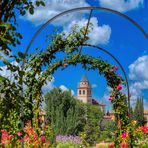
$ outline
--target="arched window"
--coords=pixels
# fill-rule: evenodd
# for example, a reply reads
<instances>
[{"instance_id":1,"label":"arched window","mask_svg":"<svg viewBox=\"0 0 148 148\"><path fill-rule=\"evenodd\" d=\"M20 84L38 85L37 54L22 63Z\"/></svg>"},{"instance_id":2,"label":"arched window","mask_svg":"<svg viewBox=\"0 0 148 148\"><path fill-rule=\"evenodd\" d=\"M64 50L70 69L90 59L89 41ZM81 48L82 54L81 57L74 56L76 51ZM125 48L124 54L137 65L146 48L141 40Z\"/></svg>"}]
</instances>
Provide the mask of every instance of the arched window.
<instances>
[{"instance_id":1,"label":"arched window","mask_svg":"<svg viewBox=\"0 0 148 148\"><path fill-rule=\"evenodd\" d=\"M87 95L89 95L89 90L87 90Z\"/></svg>"},{"instance_id":2,"label":"arched window","mask_svg":"<svg viewBox=\"0 0 148 148\"><path fill-rule=\"evenodd\" d=\"M79 95L81 95L81 90L79 90Z\"/></svg>"},{"instance_id":3,"label":"arched window","mask_svg":"<svg viewBox=\"0 0 148 148\"><path fill-rule=\"evenodd\" d=\"M83 94L85 94L85 90L83 90Z\"/></svg>"}]
</instances>

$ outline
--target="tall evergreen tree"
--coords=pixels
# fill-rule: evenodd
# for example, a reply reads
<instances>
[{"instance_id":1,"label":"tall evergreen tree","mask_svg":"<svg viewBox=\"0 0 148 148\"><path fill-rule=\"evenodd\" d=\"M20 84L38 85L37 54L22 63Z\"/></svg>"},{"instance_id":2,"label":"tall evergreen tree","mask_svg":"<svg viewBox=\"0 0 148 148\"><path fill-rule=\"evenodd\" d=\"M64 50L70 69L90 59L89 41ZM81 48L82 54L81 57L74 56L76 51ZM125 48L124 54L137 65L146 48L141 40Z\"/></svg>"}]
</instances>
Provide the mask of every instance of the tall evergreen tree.
<instances>
[{"instance_id":1,"label":"tall evergreen tree","mask_svg":"<svg viewBox=\"0 0 148 148\"><path fill-rule=\"evenodd\" d=\"M144 110L143 101L143 97L138 97L137 100L136 105L134 109L134 119L137 120L138 125L143 125L147 122L146 121L144 117Z\"/></svg>"},{"instance_id":2,"label":"tall evergreen tree","mask_svg":"<svg viewBox=\"0 0 148 148\"><path fill-rule=\"evenodd\" d=\"M73 97L70 92L66 91L63 92L62 90L58 88L54 88L53 90L46 94L45 98L46 106L47 121L51 127L53 133L53 137L50 137L54 140L56 135L60 134L63 135L67 135L65 134L72 135L78 135L79 132L83 131L84 126L86 121L86 110L84 105Z\"/></svg>"}]
</instances>

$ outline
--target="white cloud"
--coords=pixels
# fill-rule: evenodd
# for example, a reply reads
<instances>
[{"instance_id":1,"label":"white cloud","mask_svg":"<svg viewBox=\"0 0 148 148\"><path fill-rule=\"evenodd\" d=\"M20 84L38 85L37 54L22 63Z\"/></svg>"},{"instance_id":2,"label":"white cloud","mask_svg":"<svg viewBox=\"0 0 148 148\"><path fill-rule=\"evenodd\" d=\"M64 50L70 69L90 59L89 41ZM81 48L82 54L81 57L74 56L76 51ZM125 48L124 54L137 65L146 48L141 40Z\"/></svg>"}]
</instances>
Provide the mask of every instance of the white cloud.
<instances>
[{"instance_id":1,"label":"white cloud","mask_svg":"<svg viewBox=\"0 0 148 148\"><path fill-rule=\"evenodd\" d=\"M25 16L25 19L30 21L37 25L41 24L45 22L51 18L55 16L60 13L70 9L79 7L88 6L88 4L84 1L86 0L45 0L45 7L40 7L42 6L35 8L34 14L32 15L31 16L28 12ZM64 22L69 22L71 20L81 15L81 13L77 13L79 14L76 16L75 17L73 12L72 14L71 14L67 16L67 15L63 17L61 17L61 19L56 22L56 24L60 24Z\"/></svg>"},{"instance_id":2,"label":"white cloud","mask_svg":"<svg viewBox=\"0 0 148 148\"><path fill-rule=\"evenodd\" d=\"M100 4L100 6L108 8L122 12L125 12L139 7L143 4L144 0L99 0Z\"/></svg>"},{"instance_id":3,"label":"white cloud","mask_svg":"<svg viewBox=\"0 0 148 148\"><path fill-rule=\"evenodd\" d=\"M64 85L60 85L62 86L58 87L64 91L69 91L71 89L69 89ZM72 97L74 95L74 91L72 89L71 91Z\"/></svg>"},{"instance_id":4,"label":"white cloud","mask_svg":"<svg viewBox=\"0 0 148 148\"><path fill-rule=\"evenodd\" d=\"M147 90L148 88L148 55L147 55L140 57L130 65L129 66L129 77L132 81L131 85L130 86L131 98L132 103L135 103L135 101L138 96L142 96L143 95L142 92L143 90ZM148 100L145 100L146 103L148 103Z\"/></svg>"},{"instance_id":5,"label":"white cloud","mask_svg":"<svg viewBox=\"0 0 148 148\"><path fill-rule=\"evenodd\" d=\"M111 33L111 29L109 25L105 25L105 24L101 26L98 26L98 21L96 17L92 17L90 21L93 25L93 29L92 27L91 31L88 36L89 36L90 40L89 38L88 44L89 43L93 45L103 44L107 44L109 41ZM64 27L64 32L68 33L70 32L72 27L75 25L79 26L78 27L78 32L79 30L79 29L87 25L88 20L86 19L82 19L80 20L73 20L69 25Z\"/></svg>"},{"instance_id":6,"label":"white cloud","mask_svg":"<svg viewBox=\"0 0 148 148\"><path fill-rule=\"evenodd\" d=\"M144 80L148 80L148 55L146 55L141 57L140 57L133 63L129 66L129 78L132 80L139 80L137 81L141 80L140 81Z\"/></svg>"},{"instance_id":7,"label":"white cloud","mask_svg":"<svg viewBox=\"0 0 148 148\"><path fill-rule=\"evenodd\" d=\"M54 82L55 80L53 76L50 82L48 79L46 82L47 83L43 85L42 90L43 94L45 94L51 90L56 86L54 86Z\"/></svg>"},{"instance_id":8,"label":"white cloud","mask_svg":"<svg viewBox=\"0 0 148 148\"><path fill-rule=\"evenodd\" d=\"M97 84L92 84L92 86L91 84L92 88L97 88L98 87Z\"/></svg>"}]
</instances>

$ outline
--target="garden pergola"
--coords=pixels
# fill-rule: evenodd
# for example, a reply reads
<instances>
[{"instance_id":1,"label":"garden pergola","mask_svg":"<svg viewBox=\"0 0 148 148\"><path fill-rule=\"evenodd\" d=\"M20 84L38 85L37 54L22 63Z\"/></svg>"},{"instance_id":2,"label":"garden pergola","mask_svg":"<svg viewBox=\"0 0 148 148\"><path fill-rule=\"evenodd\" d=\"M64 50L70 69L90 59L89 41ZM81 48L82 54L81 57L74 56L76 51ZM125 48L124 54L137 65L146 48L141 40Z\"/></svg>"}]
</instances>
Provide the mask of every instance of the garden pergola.
<instances>
[{"instance_id":1,"label":"garden pergola","mask_svg":"<svg viewBox=\"0 0 148 148\"><path fill-rule=\"evenodd\" d=\"M33 36L28 45L24 53L25 57L23 60L22 67L22 71L24 68L25 64L27 55L30 48L33 43L37 37L48 25L49 24L55 20L67 14L73 13L74 12L89 11L89 17L85 28L86 28L84 36L84 40L85 42L86 34L86 33L88 29L89 23L90 25L90 20L92 16L92 12L95 10L100 11L104 11L116 14L117 15L124 18L125 19L130 22L139 29L146 39L148 40L148 35L145 31L138 23L128 16L117 11L111 9L100 7L79 7L81 8L77 8L65 11L57 15L50 19L41 26L36 32ZM128 115L130 112L130 93L128 79L125 71L122 65L118 59L111 53L107 50L98 46L87 44L84 42L83 41L80 47L79 53L81 53L82 50L84 46L91 47L95 48L104 52L113 58L117 63L120 67L124 75L125 80L127 88L128 104ZM24 123L23 118L24 114L23 107L23 99L21 102L21 108L22 126L22 130L24 130ZM22 148L24 148L24 139L22 136ZM23 97L23 81L22 82L22 99ZM23 77L21 78L23 79Z\"/></svg>"}]
</instances>

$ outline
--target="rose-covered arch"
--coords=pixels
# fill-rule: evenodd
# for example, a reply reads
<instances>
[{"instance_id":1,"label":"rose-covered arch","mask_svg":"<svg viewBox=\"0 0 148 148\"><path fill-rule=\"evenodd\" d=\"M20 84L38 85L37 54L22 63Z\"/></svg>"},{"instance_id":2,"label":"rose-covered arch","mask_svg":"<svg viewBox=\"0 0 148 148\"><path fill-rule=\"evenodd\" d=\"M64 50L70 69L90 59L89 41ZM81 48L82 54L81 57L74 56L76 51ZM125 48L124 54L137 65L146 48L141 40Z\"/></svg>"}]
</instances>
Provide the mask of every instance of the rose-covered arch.
<instances>
[{"instance_id":1,"label":"rose-covered arch","mask_svg":"<svg viewBox=\"0 0 148 148\"><path fill-rule=\"evenodd\" d=\"M32 61L27 65L25 65L26 59L26 58L23 59L22 70L25 68L32 68L32 72L30 75L29 71L25 76L26 79L24 83L28 84L28 86L31 86L28 90L32 92L31 97L36 97L36 95L40 93L41 96L41 88L49 76L51 76L54 72L56 70L60 67L66 68L69 65L76 65L77 63L81 63L85 69L99 69L100 74L103 74L105 77L109 86L112 88L112 92L110 97L109 99L113 104L113 108L115 112L116 119L118 122L118 130L119 128L118 134L122 134L125 129L128 125L129 121L128 114L128 110L129 104L127 106L127 98L125 94L124 94L120 91L124 82L122 78L116 74L117 67L115 67L102 60L99 58L94 58L90 56L86 55L82 55L80 51L78 53L78 49L80 46L82 50L82 46L84 42L88 40L87 36L91 15L93 10L99 10L108 11L112 13L114 13L124 18L129 21L134 25L143 33L146 38L148 38L148 35L140 25L129 17L117 11L110 9L99 7L86 7L82 8L78 8L66 11L54 17L49 20L39 28L30 41L30 42L24 54L24 57L26 57L29 50L29 49L36 38L43 29L50 23L60 17L68 13L69 13L82 10L90 10L90 13L88 21L87 26L80 30L81 34L77 34L76 32L73 32L75 37L70 39L68 40L63 39L62 35L60 34L54 38L53 42L44 53L40 53L36 55L31 58ZM67 55L63 60L55 61L53 63L53 59L56 59L55 55L58 51L67 53ZM27 83L27 76L31 76L34 77L31 82ZM31 87L33 87L33 86L39 88L35 91L33 91ZM42 70L42 66L45 65L47 69L43 71ZM130 96L128 89L128 101ZM35 76L37 75L39 76L36 80ZM100 62L104 66L99 65ZM76 37L76 42L71 42L74 41Z\"/></svg>"},{"instance_id":2,"label":"rose-covered arch","mask_svg":"<svg viewBox=\"0 0 148 148\"><path fill-rule=\"evenodd\" d=\"M78 47L89 46L91 46L86 44L82 44L85 27L80 29L80 32L73 30L73 33L68 36L63 33L56 35L55 36L53 42L52 41L44 52L38 52L40 53L34 55L29 58L28 59L25 66L26 69L31 69L31 71L28 71L25 76L25 82L24 82L28 87L28 94L31 94L31 100L36 100L37 104L36 108L38 109L40 104L42 100L36 96L42 96L42 87L46 82L47 79L51 79L55 71L60 68L64 70L66 68L70 65L72 65L76 66L77 64L81 64L84 69L89 70L99 70L99 74L104 76L106 78L107 84L108 86L112 88L112 89L109 100L110 100L113 106L113 108L118 127L117 135L122 134L125 129L126 129L126 125L129 123L128 112L128 107L127 98L126 94L122 93L121 90L122 88L125 84L125 82L121 76L116 73L118 69L118 67L110 64L106 61L99 57L96 58L92 56L81 53L82 49ZM57 58L57 53L63 53L64 57L60 59ZM32 81L30 81L30 77L32 77ZM85 41L89 40L87 38Z\"/></svg>"}]
</instances>

